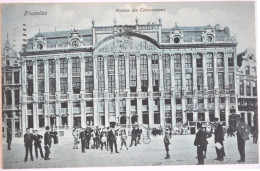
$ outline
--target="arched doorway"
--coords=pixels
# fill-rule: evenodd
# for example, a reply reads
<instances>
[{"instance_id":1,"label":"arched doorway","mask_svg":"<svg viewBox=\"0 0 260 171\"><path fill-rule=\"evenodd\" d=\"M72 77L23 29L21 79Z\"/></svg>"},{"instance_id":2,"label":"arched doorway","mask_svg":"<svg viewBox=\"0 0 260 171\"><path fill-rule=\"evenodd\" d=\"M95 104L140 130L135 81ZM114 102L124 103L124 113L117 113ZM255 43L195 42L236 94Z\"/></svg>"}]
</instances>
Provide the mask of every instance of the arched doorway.
<instances>
[{"instance_id":1,"label":"arched doorway","mask_svg":"<svg viewBox=\"0 0 260 171\"><path fill-rule=\"evenodd\" d=\"M139 116L135 115L131 117L131 123L133 124L137 123L138 119L138 117Z\"/></svg>"},{"instance_id":2,"label":"arched doorway","mask_svg":"<svg viewBox=\"0 0 260 171\"><path fill-rule=\"evenodd\" d=\"M126 124L126 116L121 116L120 119L120 124Z\"/></svg>"},{"instance_id":3,"label":"arched doorway","mask_svg":"<svg viewBox=\"0 0 260 171\"><path fill-rule=\"evenodd\" d=\"M8 89L5 91L6 105L12 105L12 94L10 89Z\"/></svg>"}]
</instances>

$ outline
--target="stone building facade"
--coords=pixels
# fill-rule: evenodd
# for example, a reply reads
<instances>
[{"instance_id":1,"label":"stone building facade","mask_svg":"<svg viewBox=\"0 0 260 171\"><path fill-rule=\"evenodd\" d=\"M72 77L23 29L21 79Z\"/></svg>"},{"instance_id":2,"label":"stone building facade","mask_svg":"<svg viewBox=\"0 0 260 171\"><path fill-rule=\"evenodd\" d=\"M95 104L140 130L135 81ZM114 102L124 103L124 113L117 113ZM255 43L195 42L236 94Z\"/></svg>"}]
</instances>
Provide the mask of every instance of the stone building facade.
<instances>
[{"instance_id":1,"label":"stone building facade","mask_svg":"<svg viewBox=\"0 0 260 171\"><path fill-rule=\"evenodd\" d=\"M27 44L21 53L22 81L22 117L23 129L27 127L38 128L48 125L65 126L106 126L119 124L123 127L130 127L134 124L142 124L154 127L169 125L174 126L178 123L182 123L202 121L208 122L213 121L216 116L226 124L232 106L237 110L236 84L235 83L237 62L236 53L236 40L230 35L228 26L223 29L219 26L181 27L176 25L171 28L163 28L161 19L156 23L140 24L136 18L136 25L118 25L114 18L114 26L96 26L93 19L91 29L40 33L29 39Z\"/></svg>"},{"instance_id":2,"label":"stone building facade","mask_svg":"<svg viewBox=\"0 0 260 171\"><path fill-rule=\"evenodd\" d=\"M238 90L237 88L238 100L238 115L239 113L242 118L244 118L246 123L250 126L255 126L257 121L258 112L257 101L257 80L256 59L255 50L249 48L242 52L237 55L238 62L237 81L237 85L239 85Z\"/></svg>"},{"instance_id":3,"label":"stone building facade","mask_svg":"<svg viewBox=\"0 0 260 171\"><path fill-rule=\"evenodd\" d=\"M22 120L20 99L21 95L21 67L19 63L19 58L16 51L13 50L7 36L7 40L4 44L2 52L2 124L3 122L2 127L4 135L6 135L6 132L7 128L12 129L12 133L14 136L16 131L22 129L21 118Z\"/></svg>"}]
</instances>

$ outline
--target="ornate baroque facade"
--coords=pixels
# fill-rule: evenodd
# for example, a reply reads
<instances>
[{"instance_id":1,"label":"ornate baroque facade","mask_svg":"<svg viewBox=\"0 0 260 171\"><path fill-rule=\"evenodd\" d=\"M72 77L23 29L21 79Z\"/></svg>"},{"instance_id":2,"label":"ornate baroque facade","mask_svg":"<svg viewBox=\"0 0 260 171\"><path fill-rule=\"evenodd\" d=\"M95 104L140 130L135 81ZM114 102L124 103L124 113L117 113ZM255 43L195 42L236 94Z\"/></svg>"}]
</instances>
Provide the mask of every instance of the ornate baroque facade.
<instances>
[{"instance_id":1,"label":"ornate baroque facade","mask_svg":"<svg viewBox=\"0 0 260 171\"><path fill-rule=\"evenodd\" d=\"M256 59L255 50L249 48L244 51L238 54L237 56L238 62L237 83L239 86L237 93L238 95L238 113L244 118L246 122L249 126L253 126L257 125L258 117L257 110L258 112L257 103L257 80Z\"/></svg>"},{"instance_id":2,"label":"ornate baroque facade","mask_svg":"<svg viewBox=\"0 0 260 171\"><path fill-rule=\"evenodd\" d=\"M67 125L71 127L79 125L83 127L87 125L100 126L107 126L119 123L123 126L135 124L143 124L155 127L170 125L175 126L177 122L184 123L195 121L213 121L216 116L225 124L232 108L237 109L237 101L235 80L236 76L236 40L230 35L228 26L223 29L218 25L197 27L180 27L176 25L171 28L162 28L161 19L158 23L143 25L139 24L137 19L135 25L117 25L116 19L113 26L96 26L93 19L91 29L83 30L62 31L39 33L27 41L28 43L21 53L22 79L22 120L23 130L27 127L37 128L49 125L55 125L60 126Z\"/></svg>"}]
</instances>

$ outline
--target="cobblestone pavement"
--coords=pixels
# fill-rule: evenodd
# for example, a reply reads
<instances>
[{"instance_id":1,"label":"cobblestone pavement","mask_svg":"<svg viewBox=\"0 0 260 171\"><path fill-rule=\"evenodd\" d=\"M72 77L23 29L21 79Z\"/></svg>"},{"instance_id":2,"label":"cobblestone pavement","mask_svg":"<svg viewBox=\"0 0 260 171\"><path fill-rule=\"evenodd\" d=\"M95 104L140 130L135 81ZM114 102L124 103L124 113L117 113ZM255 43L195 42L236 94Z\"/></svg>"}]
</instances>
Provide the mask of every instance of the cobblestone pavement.
<instances>
[{"instance_id":1,"label":"cobblestone pavement","mask_svg":"<svg viewBox=\"0 0 260 171\"><path fill-rule=\"evenodd\" d=\"M193 144L195 135L173 135L171 139L170 152L171 159L164 159L165 155L165 150L163 142L163 136L152 137L150 144L144 144L142 141L140 145L130 147L127 151L125 147L120 151L120 139L118 136L118 147L119 153L115 153L111 154L110 151L95 149L86 150L86 153L81 153L80 144L79 145L79 149L73 149L73 137L59 137L59 144L52 145L51 154L50 153L51 160L46 161L42 158L36 159L35 154L33 149L34 161L31 161L29 157L27 162L24 162L25 150L23 143L23 138L14 138L11 147L11 151L7 150L6 140L4 138L3 151L3 168L41 168L74 167L87 167L110 166L136 166L181 165L193 165L197 164L196 153L196 148ZM216 158L216 154L214 144L214 136L208 139L209 143L208 147L207 158L204 165L238 164L236 161L240 159L238 150L237 149L237 138L226 138L224 142L226 156L223 162L213 160ZM252 137L251 140L246 142L246 164L253 164L258 163L258 145L252 143ZM129 147L131 137L128 137L127 143Z\"/></svg>"}]
</instances>

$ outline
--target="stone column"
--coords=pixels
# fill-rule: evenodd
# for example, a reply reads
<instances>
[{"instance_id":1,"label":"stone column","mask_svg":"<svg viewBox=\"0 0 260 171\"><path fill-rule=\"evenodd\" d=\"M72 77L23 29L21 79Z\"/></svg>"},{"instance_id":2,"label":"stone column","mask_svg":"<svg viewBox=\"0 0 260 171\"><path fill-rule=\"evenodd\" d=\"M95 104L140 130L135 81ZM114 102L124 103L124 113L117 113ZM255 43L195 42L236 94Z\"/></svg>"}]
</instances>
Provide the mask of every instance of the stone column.
<instances>
[{"instance_id":1,"label":"stone column","mask_svg":"<svg viewBox=\"0 0 260 171\"><path fill-rule=\"evenodd\" d=\"M108 127L109 125L109 90L108 90L109 88L108 83L109 85L108 78L108 65L107 67L108 63L107 65L108 56L103 56L104 60L104 68L105 88L104 95L105 93L104 103L104 107L105 107L104 111L105 119L105 127Z\"/></svg>"},{"instance_id":2,"label":"stone column","mask_svg":"<svg viewBox=\"0 0 260 171\"><path fill-rule=\"evenodd\" d=\"M230 94L229 87L228 72L228 56L226 51L224 54L224 77L225 85L226 93L225 91L226 96L225 105L225 114L226 126L228 126L228 120L230 113Z\"/></svg>"},{"instance_id":3,"label":"stone column","mask_svg":"<svg viewBox=\"0 0 260 171\"><path fill-rule=\"evenodd\" d=\"M139 97L137 97L137 110L138 120L138 124L143 124L143 120L142 109L142 100L141 96ZM131 118L130 121L131 123Z\"/></svg>"},{"instance_id":4,"label":"stone column","mask_svg":"<svg viewBox=\"0 0 260 171\"><path fill-rule=\"evenodd\" d=\"M152 72L152 55L150 54L148 54L148 105L149 121L149 126L153 125L154 123L154 112L153 107L154 103L153 98L153 89L152 78L153 80L152 75L153 77Z\"/></svg>"},{"instance_id":5,"label":"stone column","mask_svg":"<svg viewBox=\"0 0 260 171\"><path fill-rule=\"evenodd\" d=\"M67 58L68 64L68 75L67 73L68 77L67 81L68 79L68 94L71 93L72 94L73 93L72 82L72 61L71 57L69 57Z\"/></svg>"},{"instance_id":6,"label":"stone column","mask_svg":"<svg viewBox=\"0 0 260 171\"><path fill-rule=\"evenodd\" d=\"M170 54L171 64L171 105L172 121L172 127L176 126L176 105L175 90L175 77L174 73L175 75L174 68L174 54Z\"/></svg>"},{"instance_id":7,"label":"stone column","mask_svg":"<svg viewBox=\"0 0 260 171\"><path fill-rule=\"evenodd\" d=\"M33 98L32 96L33 100L33 109L32 113L33 117L33 128L37 130L38 130L39 126L38 120L39 122L38 115L38 102L37 104L38 100L38 78L37 65L37 61L35 60L31 61L33 62Z\"/></svg>"},{"instance_id":8,"label":"stone column","mask_svg":"<svg viewBox=\"0 0 260 171\"><path fill-rule=\"evenodd\" d=\"M185 111L186 109L186 77L185 72L186 74L185 61L185 54L182 53L181 55L182 71L182 109L183 119L183 123L186 123L187 121L187 115Z\"/></svg>"},{"instance_id":9,"label":"stone column","mask_svg":"<svg viewBox=\"0 0 260 171\"><path fill-rule=\"evenodd\" d=\"M193 79L193 107L194 105L193 110L194 108L193 117L193 121L198 121L198 96L197 91L198 93L197 86L197 62L196 64L197 60L196 62L197 55L198 54L194 53L192 55L192 67L193 77L192 75Z\"/></svg>"},{"instance_id":10,"label":"stone column","mask_svg":"<svg viewBox=\"0 0 260 171\"><path fill-rule=\"evenodd\" d=\"M44 118L45 126L49 126L49 104L48 106L49 100L49 74L48 59L45 59L44 62Z\"/></svg>"},{"instance_id":11,"label":"stone column","mask_svg":"<svg viewBox=\"0 0 260 171\"><path fill-rule=\"evenodd\" d=\"M140 55L138 55L140 54L136 55L136 62L137 76L137 92L141 92L141 80L140 65Z\"/></svg>"},{"instance_id":12,"label":"stone column","mask_svg":"<svg viewBox=\"0 0 260 171\"><path fill-rule=\"evenodd\" d=\"M61 118L60 113L61 115L60 109L61 111L60 98L60 60L61 59L57 58L55 60L55 67L56 71L55 69L56 75L55 73L56 79L56 86L55 99L56 97L55 106L56 122L56 126L60 127L59 126L61 125L60 120L60 116Z\"/></svg>"},{"instance_id":13,"label":"stone column","mask_svg":"<svg viewBox=\"0 0 260 171\"><path fill-rule=\"evenodd\" d=\"M81 112L81 125L84 129L86 126L86 101L84 100L85 98L85 60L84 56L80 56L80 60L81 64L80 69L81 85L80 87L81 87L80 91L81 101L80 100L81 106L80 104Z\"/></svg>"},{"instance_id":14,"label":"stone column","mask_svg":"<svg viewBox=\"0 0 260 171\"><path fill-rule=\"evenodd\" d=\"M130 92L130 85L129 76L130 78L129 73L129 64L130 66L129 59L129 54L125 55L125 69L126 83L126 92Z\"/></svg>"},{"instance_id":15,"label":"stone column","mask_svg":"<svg viewBox=\"0 0 260 171\"><path fill-rule=\"evenodd\" d=\"M94 83L93 98L94 96L93 101L93 112L94 126L98 126L99 125L98 110L98 71L97 60L97 56L93 54L92 56L93 58L93 73Z\"/></svg>"},{"instance_id":16,"label":"stone column","mask_svg":"<svg viewBox=\"0 0 260 171\"><path fill-rule=\"evenodd\" d=\"M214 55L214 86L215 102L215 118L220 118L219 100L219 90L218 75L218 71L217 60L218 56L216 55L218 55L216 52L212 55Z\"/></svg>"},{"instance_id":17,"label":"stone column","mask_svg":"<svg viewBox=\"0 0 260 171\"><path fill-rule=\"evenodd\" d=\"M203 62L203 83L204 91L203 89L204 93L204 107L206 111L205 112L205 120L208 121L209 121L208 103L208 92L207 77L207 63L206 61L207 57L207 53L203 53L203 58L202 56Z\"/></svg>"},{"instance_id":18,"label":"stone column","mask_svg":"<svg viewBox=\"0 0 260 171\"><path fill-rule=\"evenodd\" d=\"M27 96L26 86L27 80L26 65L26 61L23 61L22 59L22 72L21 76L22 82L22 98L21 96L22 104L22 114L21 112L22 118L22 130L24 134L26 132L27 124Z\"/></svg>"},{"instance_id":19,"label":"stone column","mask_svg":"<svg viewBox=\"0 0 260 171\"><path fill-rule=\"evenodd\" d=\"M115 55L115 111L116 123L117 121L117 116L118 118L120 114L119 97L119 84L118 69L118 55Z\"/></svg>"},{"instance_id":20,"label":"stone column","mask_svg":"<svg viewBox=\"0 0 260 171\"><path fill-rule=\"evenodd\" d=\"M15 119L16 115L15 112L12 112L12 121L11 119L12 125L12 137L15 137Z\"/></svg>"},{"instance_id":21,"label":"stone column","mask_svg":"<svg viewBox=\"0 0 260 171\"><path fill-rule=\"evenodd\" d=\"M129 62L129 55L128 53L125 57L125 63L126 79L126 88L127 98L125 100L126 106L126 127L127 129L129 128L128 125L130 125L129 120L130 119L127 119L128 118L130 117L131 113L130 114L131 110L131 103L129 98L130 92L130 83L129 79L130 81L129 67L130 63Z\"/></svg>"},{"instance_id":22,"label":"stone column","mask_svg":"<svg viewBox=\"0 0 260 171\"><path fill-rule=\"evenodd\" d=\"M164 73L163 64L163 54L159 54L159 74L160 72L159 79L160 79L159 84L159 89L161 92L164 88L164 84L163 80L164 78L163 77Z\"/></svg>"},{"instance_id":23,"label":"stone column","mask_svg":"<svg viewBox=\"0 0 260 171\"><path fill-rule=\"evenodd\" d=\"M166 124L165 117L165 102L163 96L161 96L160 99L160 125L164 128Z\"/></svg>"},{"instance_id":24,"label":"stone column","mask_svg":"<svg viewBox=\"0 0 260 171\"><path fill-rule=\"evenodd\" d=\"M68 101L68 126L69 128L73 128L73 102L70 98Z\"/></svg>"}]
</instances>

